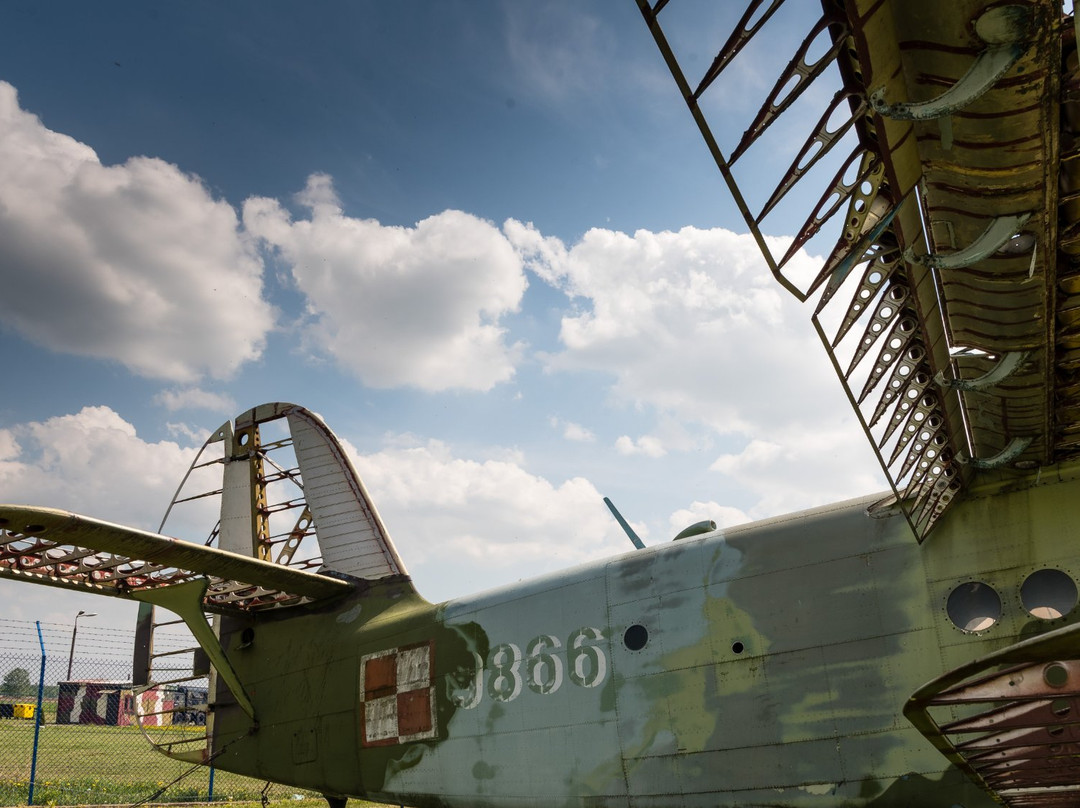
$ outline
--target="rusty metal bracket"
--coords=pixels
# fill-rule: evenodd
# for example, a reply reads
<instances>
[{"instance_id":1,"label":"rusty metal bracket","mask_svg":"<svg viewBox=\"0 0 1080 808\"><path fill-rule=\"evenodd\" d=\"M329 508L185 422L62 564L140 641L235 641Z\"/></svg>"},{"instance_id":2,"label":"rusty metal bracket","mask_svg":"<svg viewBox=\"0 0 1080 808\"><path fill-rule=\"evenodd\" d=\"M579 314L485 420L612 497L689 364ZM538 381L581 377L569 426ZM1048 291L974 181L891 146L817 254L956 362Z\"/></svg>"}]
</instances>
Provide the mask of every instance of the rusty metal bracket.
<instances>
[{"instance_id":1,"label":"rusty metal bracket","mask_svg":"<svg viewBox=\"0 0 1080 808\"><path fill-rule=\"evenodd\" d=\"M1008 445L997 454L990 458L984 459L958 457L959 462L969 465L974 468L984 470L998 468L1010 462L1020 456L1033 440L1031 436L1013 438Z\"/></svg>"},{"instance_id":2,"label":"rusty metal bracket","mask_svg":"<svg viewBox=\"0 0 1080 808\"><path fill-rule=\"evenodd\" d=\"M963 391L978 391L994 386L1012 375L1023 363L1027 358L1030 352L1024 351L1007 352L993 368L978 378L969 380L959 379L945 380L943 371L939 371L933 379L938 386L949 389Z\"/></svg>"},{"instance_id":3,"label":"rusty metal bracket","mask_svg":"<svg viewBox=\"0 0 1080 808\"><path fill-rule=\"evenodd\" d=\"M1033 19L1028 7L1020 5L1007 5L990 9L983 13L975 23L975 32L989 46L982 51L968 70L953 86L934 99L922 102L889 104L885 100L883 87L871 92L869 101L874 110L883 116L899 120L929 120L947 116L967 106L986 92L1016 63L1028 48Z\"/></svg>"},{"instance_id":4,"label":"rusty metal bracket","mask_svg":"<svg viewBox=\"0 0 1080 808\"><path fill-rule=\"evenodd\" d=\"M831 26L843 26L846 36L847 20L825 14L812 28L789 63L781 74L765 102L729 157L729 165L733 165L738 159L765 131L782 113L790 107L837 56L844 40L844 35L834 36L829 50L812 63L807 63L806 58L810 47L819 36L825 34Z\"/></svg>"},{"instance_id":5,"label":"rusty metal bracket","mask_svg":"<svg viewBox=\"0 0 1080 808\"><path fill-rule=\"evenodd\" d=\"M968 246L954 253L916 256L910 246L904 253L905 260L925 266L940 269L956 269L970 266L996 253L1010 241L1034 214L1027 212L1022 214L1002 216L994 219L986 229Z\"/></svg>"},{"instance_id":6,"label":"rusty metal bracket","mask_svg":"<svg viewBox=\"0 0 1080 808\"><path fill-rule=\"evenodd\" d=\"M904 708L904 716L949 760L1004 805L1055 808L1073 805L1080 782L1080 757L1076 756L1077 731L1080 727L1080 662L1075 658L1080 626L1071 625L1025 640L958 667L929 682L913 694Z\"/></svg>"}]
</instances>

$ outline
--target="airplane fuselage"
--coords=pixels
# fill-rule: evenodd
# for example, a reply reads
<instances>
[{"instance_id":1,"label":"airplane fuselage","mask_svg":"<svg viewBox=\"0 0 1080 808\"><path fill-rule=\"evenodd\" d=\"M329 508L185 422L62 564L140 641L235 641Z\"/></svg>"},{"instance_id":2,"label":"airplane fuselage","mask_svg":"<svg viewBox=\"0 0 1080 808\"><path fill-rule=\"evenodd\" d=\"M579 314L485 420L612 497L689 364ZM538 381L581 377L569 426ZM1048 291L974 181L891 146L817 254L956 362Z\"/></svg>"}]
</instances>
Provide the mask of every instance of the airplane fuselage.
<instances>
[{"instance_id":1,"label":"airplane fuselage","mask_svg":"<svg viewBox=\"0 0 1080 808\"><path fill-rule=\"evenodd\" d=\"M330 611L285 619L260 618L240 649L241 625L222 639L260 715L275 717L254 731L239 710L219 707L215 719L216 767L335 793L410 805L900 805L994 804L903 718L902 707L920 685L978 656L1075 620L1072 614L1050 619L1031 615L1019 589L1032 573L1051 568L1072 577L1078 558L1073 504L1080 494L1074 468L1014 490L973 491L923 547L914 542L903 516L870 498L673 542L436 607L415 596L409 587L386 581ZM985 602L987 586L1000 597L998 614L973 615Z\"/></svg>"}]
</instances>

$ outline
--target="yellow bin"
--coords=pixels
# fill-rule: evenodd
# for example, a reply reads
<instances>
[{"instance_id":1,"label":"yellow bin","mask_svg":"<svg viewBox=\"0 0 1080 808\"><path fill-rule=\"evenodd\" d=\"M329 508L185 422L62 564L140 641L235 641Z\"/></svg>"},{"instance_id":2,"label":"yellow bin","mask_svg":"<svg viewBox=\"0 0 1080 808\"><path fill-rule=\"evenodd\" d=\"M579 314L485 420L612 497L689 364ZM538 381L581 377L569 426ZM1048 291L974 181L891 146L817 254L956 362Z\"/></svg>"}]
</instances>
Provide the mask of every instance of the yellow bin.
<instances>
[{"instance_id":1,"label":"yellow bin","mask_svg":"<svg viewBox=\"0 0 1080 808\"><path fill-rule=\"evenodd\" d=\"M35 714L36 704L15 704L13 713L14 718L33 719Z\"/></svg>"}]
</instances>

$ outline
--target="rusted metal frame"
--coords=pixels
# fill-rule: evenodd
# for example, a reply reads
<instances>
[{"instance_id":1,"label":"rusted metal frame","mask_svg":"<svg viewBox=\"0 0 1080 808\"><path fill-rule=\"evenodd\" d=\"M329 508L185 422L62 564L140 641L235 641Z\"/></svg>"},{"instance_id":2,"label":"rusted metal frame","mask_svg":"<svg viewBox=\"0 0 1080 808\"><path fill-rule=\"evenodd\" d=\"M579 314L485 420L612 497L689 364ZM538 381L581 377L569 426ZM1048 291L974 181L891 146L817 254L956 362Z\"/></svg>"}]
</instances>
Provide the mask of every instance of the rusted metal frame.
<instances>
[{"instance_id":1,"label":"rusted metal frame","mask_svg":"<svg viewBox=\"0 0 1080 808\"><path fill-rule=\"evenodd\" d=\"M267 485L287 480L292 482L303 491L303 487L296 478L299 476L299 468L289 470L285 469L273 462L271 458L264 456L264 461L271 464L278 470L276 473L269 474L264 477L264 481Z\"/></svg>"},{"instance_id":2,"label":"rusted metal frame","mask_svg":"<svg viewBox=\"0 0 1080 808\"><path fill-rule=\"evenodd\" d=\"M299 466L286 469L286 468L272 459L271 452L278 449L294 445L291 438L287 440L281 440L276 442L268 448L264 447L260 452L263 460L271 465L276 469L278 473L267 475L265 479L267 483L274 482L285 479L289 479L300 488L303 489L303 485L296 479L300 476Z\"/></svg>"},{"instance_id":3,"label":"rusted metal frame","mask_svg":"<svg viewBox=\"0 0 1080 808\"><path fill-rule=\"evenodd\" d=\"M171 504L175 505L208 497L220 495L223 493L223 488L214 490L184 498L174 499ZM162 531L160 527L158 532Z\"/></svg>"},{"instance_id":4,"label":"rusted metal frame","mask_svg":"<svg viewBox=\"0 0 1080 808\"><path fill-rule=\"evenodd\" d=\"M192 464L181 479L160 522L157 532L162 533L169 516L177 502L180 493L195 470L207 467L216 463L225 463L225 456L201 463L200 459L211 443L223 442L222 435L227 429L231 435L231 423L227 421L222 426L208 437L200 448Z\"/></svg>"},{"instance_id":5,"label":"rusted metal frame","mask_svg":"<svg viewBox=\"0 0 1080 808\"><path fill-rule=\"evenodd\" d=\"M208 537L204 542L204 546L210 547L215 545L220 535L221 523L219 519L215 524Z\"/></svg>"},{"instance_id":6,"label":"rusted metal frame","mask_svg":"<svg viewBox=\"0 0 1080 808\"><path fill-rule=\"evenodd\" d=\"M729 162L732 166L747 150L808 88L836 58L843 43L850 31L846 20L826 13L815 24L777 80L762 106L730 156ZM828 50L813 64L807 64L805 58L812 43L830 28L831 44ZM777 103L779 94L788 86L792 79L796 79L796 85ZM758 221L765 215L760 214Z\"/></svg>"},{"instance_id":7,"label":"rusted metal frame","mask_svg":"<svg viewBox=\"0 0 1080 808\"><path fill-rule=\"evenodd\" d=\"M946 296L940 272L934 267L923 269L928 273L934 292L941 324L947 345L951 347L957 345L949 319L946 315ZM952 397L960 417L961 425L959 434L964 443L963 447L956 446L958 453L966 452L970 454L974 452L975 444L974 429L968 414L967 401L956 391L951 390L947 392ZM958 374L957 358L950 353L946 358L944 367L948 367L954 375ZM928 216L924 206L924 221L929 221ZM945 372L943 368L937 372ZM920 200L925 201L921 194ZM932 365L929 371L934 371Z\"/></svg>"},{"instance_id":8,"label":"rusted metal frame","mask_svg":"<svg viewBox=\"0 0 1080 808\"><path fill-rule=\"evenodd\" d=\"M242 430L238 430L236 435L241 436L245 434L249 436L247 461L250 477L252 528L252 556L265 562L269 560L269 549L266 545L266 540L269 534L269 524L267 508L267 488L264 471L264 451L261 444L261 420Z\"/></svg>"},{"instance_id":9,"label":"rusted metal frame","mask_svg":"<svg viewBox=\"0 0 1080 808\"><path fill-rule=\"evenodd\" d=\"M853 126L857 118L862 115L866 108L865 101L856 93L841 88L836 94L812 132L784 174L781 180L757 216L757 221L761 222L787 194L844 136ZM853 98L859 99L856 107L849 118L834 131L830 132L826 127L833 114L842 102L849 102Z\"/></svg>"},{"instance_id":10,"label":"rusted metal frame","mask_svg":"<svg viewBox=\"0 0 1080 808\"><path fill-rule=\"evenodd\" d=\"M1041 460L1046 465L1055 461L1054 436L1057 430L1057 360L1058 350L1055 330L1058 311L1058 267L1059 253L1056 247L1058 243L1060 215L1045 216L1048 247L1044 252L1047 302L1045 355L1046 403L1046 437ZM1047 159L1045 164L1048 174L1045 186L1047 196L1045 210L1057 212L1061 210L1062 203L1060 199L1061 131L1066 122L1063 118L1064 106L1061 102L1063 78L1061 70L1053 69L1048 71L1048 96L1054 101L1049 114L1059 122L1059 126L1046 126L1041 128L1047 139ZM1049 35L1057 48L1051 65L1063 64L1064 43L1069 27L1059 19L1055 24L1058 28ZM1050 166L1058 173L1049 175ZM1075 46L1080 47L1080 43L1074 42Z\"/></svg>"},{"instance_id":11,"label":"rusted metal frame","mask_svg":"<svg viewBox=\"0 0 1080 808\"><path fill-rule=\"evenodd\" d=\"M811 319L815 331L824 348L830 362L853 411L881 468L897 502L913 534L920 543L925 539L918 530L909 510L904 507L902 495L876 442L841 368L820 320L818 315L814 314Z\"/></svg>"},{"instance_id":12,"label":"rusted metal frame","mask_svg":"<svg viewBox=\"0 0 1080 808\"><path fill-rule=\"evenodd\" d=\"M932 424L919 428L909 443L913 442L897 475L902 480L910 471L917 470L911 479L914 483L930 465L940 458L948 443L948 437L944 422L944 418L939 416L941 421L936 425ZM923 437L923 432L927 433L928 437ZM935 415L931 412L931 418Z\"/></svg>"},{"instance_id":13,"label":"rusted metal frame","mask_svg":"<svg viewBox=\"0 0 1080 808\"><path fill-rule=\"evenodd\" d=\"M824 283L825 287L820 296L815 311L820 312L829 304L835 294L846 281L853 268L873 256L894 251L896 240L892 227L893 220L906 200L893 203L891 198L881 193L884 186L884 164L874 152L868 150L864 154L860 174L866 174L866 179L856 187L850 198L845 224L837 241L818 274L809 286L815 290ZM871 186L869 191L862 190L865 184ZM870 220L872 214L876 219Z\"/></svg>"},{"instance_id":14,"label":"rusted metal frame","mask_svg":"<svg viewBox=\"0 0 1080 808\"><path fill-rule=\"evenodd\" d=\"M994 255L1016 233L1029 221L1033 213L1029 211L1019 214L993 217L984 231L969 244L951 253L928 253L924 255L915 255L913 248L909 247L905 252L905 260L925 266L931 266L937 269L963 269Z\"/></svg>"},{"instance_id":15,"label":"rusted metal frame","mask_svg":"<svg viewBox=\"0 0 1080 808\"><path fill-rule=\"evenodd\" d=\"M897 429L904 426L914 409L919 405L929 386L928 372L924 369L914 372L914 378L908 386L895 397L896 404L881 434L878 444L881 449L887 444ZM872 426L876 424L888 409L889 404L885 404L883 413L879 417L877 408L872 416ZM879 401L879 409L883 402Z\"/></svg>"},{"instance_id":16,"label":"rusted metal frame","mask_svg":"<svg viewBox=\"0 0 1080 808\"><path fill-rule=\"evenodd\" d=\"M266 515L274 514L307 506L306 499L302 497L293 499L266 505L263 511ZM268 534L264 539L264 543L269 543L273 537Z\"/></svg>"},{"instance_id":17,"label":"rusted metal frame","mask_svg":"<svg viewBox=\"0 0 1080 808\"><path fill-rule=\"evenodd\" d=\"M1064 627L1013 645L972 661L940 676L920 688L910 697L903 710L905 717L948 759L971 776L995 798L996 792L979 771L956 747L930 713L932 707L965 702L997 703L1015 701L1012 691L995 698L994 692L986 692L986 684L1007 674L1035 665L1046 665L1051 661L1069 658L1076 650L1080 626L1075 625ZM1059 692L1055 695L1074 699L1076 692ZM978 688L984 689L977 697L971 694ZM1032 700L1038 700L1040 696L1032 695Z\"/></svg>"},{"instance_id":18,"label":"rusted metal frame","mask_svg":"<svg viewBox=\"0 0 1080 808\"><path fill-rule=\"evenodd\" d=\"M846 183L842 180L855 159L863 156L866 150L861 143L857 143L851 154L844 162L802 226L786 252L777 264L781 269L840 209L866 179L872 170L872 166L859 173L851 183ZM807 290L806 296L811 295L814 289ZM835 202L828 203L836 196Z\"/></svg>"},{"instance_id":19,"label":"rusted metal frame","mask_svg":"<svg viewBox=\"0 0 1080 808\"><path fill-rule=\"evenodd\" d=\"M916 344L908 346L899 362L895 365L875 408L869 419L870 426L874 428L891 406L899 400L909 397L909 391L918 391L910 395L913 400L931 381L922 369L927 354L919 339ZM888 435L884 435L882 440L888 440Z\"/></svg>"},{"instance_id":20,"label":"rusted metal frame","mask_svg":"<svg viewBox=\"0 0 1080 808\"><path fill-rule=\"evenodd\" d=\"M994 86L997 82L1023 55L1033 43L1021 38L1028 34L1033 26L1030 15L1021 21L1020 16L1028 14L1028 10L1018 5L999 7L986 11L973 23L976 33L980 34L980 24L992 13L1013 27L1009 32L1016 38L1006 39L1002 33L995 31L996 39L980 52L965 74L950 85L946 91L933 100L919 102L886 102L884 85L870 93L870 102L878 114L900 120L930 120L944 117L967 106Z\"/></svg>"},{"instance_id":21,"label":"rusted metal frame","mask_svg":"<svg viewBox=\"0 0 1080 808\"><path fill-rule=\"evenodd\" d=\"M54 544L53 549L64 549L64 547L71 547L72 549L59 558L52 558L46 563L53 564L70 564L92 555L96 555L97 551L73 545L64 545Z\"/></svg>"},{"instance_id":22,"label":"rusted metal frame","mask_svg":"<svg viewBox=\"0 0 1080 808\"><path fill-rule=\"evenodd\" d=\"M933 490L929 493L925 501L916 501L916 507L920 509L916 526L927 535L933 528L937 520L945 511L960 492L962 487L962 479L953 462L949 461L935 482Z\"/></svg>"},{"instance_id":23,"label":"rusted metal frame","mask_svg":"<svg viewBox=\"0 0 1080 808\"><path fill-rule=\"evenodd\" d=\"M857 399L861 405L906 351L909 345L919 332L917 320L906 308L898 307L898 316L892 320L892 326L872 366L865 383ZM878 339L876 334L873 339Z\"/></svg>"},{"instance_id":24,"label":"rusted metal frame","mask_svg":"<svg viewBox=\"0 0 1080 808\"><path fill-rule=\"evenodd\" d=\"M39 547L46 548L56 546L53 542L40 538L41 531L36 531L32 533L14 531L9 529L0 532L0 546L6 546L18 542L37 542L31 547Z\"/></svg>"},{"instance_id":25,"label":"rusted metal frame","mask_svg":"<svg viewBox=\"0 0 1080 808\"><path fill-rule=\"evenodd\" d=\"M1074 742L1035 744L1013 750L1018 753L1022 748L1025 758L1005 757L999 760L993 760L992 756L978 756L979 767L985 778L998 787L1015 788L1025 781L1030 783L1035 777L1041 785L1077 783L1080 775L1080 746Z\"/></svg>"},{"instance_id":26,"label":"rusted metal frame","mask_svg":"<svg viewBox=\"0 0 1080 808\"><path fill-rule=\"evenodd\" d=\"M117 568L123 563L131 563L130 559L120 564L112 564L107 567L98 568L89 571L100 581L127 580L133 578L139 578L150 581L155 581L167 578L171 581L178 575L185 577L191 577L194 573L166 565L160 565L146 571L140 570L123 571Z\"/></svg>"},{"instance_id":27,"label":"rusted metal frame","mask_svg":"<svg viewBox=\"0 0 1080 808\"><path fill-rule=\"evenodd\" d=\"M0 554L0 562L10 559L15 561L21 569L31 569L58 564L69 563L73 560L80 560L90 555L95 555L97 551L79 547L74 547L74 552L69 552L59 558L51 558L48 554L54 550L63 550L63 545L50 542L44 542L34 547L16 551L6 551Z\"/></svg>"},{"instance_id":28,"label":"rusted metal frame","mask_svg":"<svg viewBox=\"0 0 1080 808\"><path fill-rule=\"evenodd\" d=\"M287 542L291 539L296 540L301 540L315 533L314 529L307 529L300 531L293 530L286 531L274 534L270 537L268 543L272 546L276 546Z\"/></svg>"},{"instance_id":29,"label":"rusted metal frame","mask_svg":"<svg viewBox=\"0 0 1080 808\"><path fill-rule=\"evenodd\" d=\"M1048 747L1052 745L1067 743L1076 744L1080 739L1080 728L1076 724L1056 723L1049 726L1024 727L998 732L987 733L976 738L956 744L958 750L965 753L1016 749L1022 747ZM1080 773L1080 760L1075 765Z\"/></svg>"},{"instance_id":30,"label":"rusted metal frame","mask_svg":"<svg viewBox=\"0 0 1080 808\"><path fill-rule=\"evenodd\" d=\"M103 586L86 579L73 580L66 578L59 578L38 572L24 572L15 568L0 565L0 578L7 578L15 580L33 579L36 583L85 593L90 591L94 594L101 594L119 597L123 596L127 593L110 586Z\"/></svg>"},{"instance_id":31,"label":"rusted metal frame","mask_svg":"<svg viewBox=\"0 0 1080 808\"><path fill-rule=\"evenodd\" d=\"M671 73L727 186L734 201L756 242L760 251L774 278L800 302L804 302L808 296L782 274L740 190L703 114L694 98L680 66L665 37L654 12L646 0L637 0L638 6Z\"/></svg>"},{"instance_id":32,"label":"rusted metal frame","mask_svg":"<svg viewBox=\"0 0 1080 808\"><path fill-rule=\"evenodd\" d=\"M155 659L189 653L197 649L194 647L180 649L157 653L151 654L151 658Z\"/></svg>"},{"instance_id":33,"label":"rusted metal frame","mask_svg":"<svg viewBox=\"0 0 1080 808\"><path fill-rule=\"evenodd\" d=\"M692 97L698 99L701 95L723 71L783 3L785 0L771 0L771 5L751 28L747 26L764 0L751 0L746 10L699 83ZM655 16L667 0L663 0L653 11Z\"/></svg>"},{"instance_id":34,"label":"rusted metal frame","mask_svg":"<svg viewBox=\"0 0 1080 808\"><path fill-rule=\"evenodd\" d=\"M858 286L845 310L844 316L831 343L832 348L836 348L853 326L863 316L879 293L886 286L901 263L898 250L893 246L888 247L878 244L879 252L869 259ZM819 305L818 312L825 309ZM878 280L872 280L876 273Z\"/></svg>"},{"instance_id":35,"label":"rusted metal frame","mask_svg":"<svg viewBox=\"0 0 1080 808\"><path fill-rule=\"evenodd\" d=\"M905 306L910 296L910 291L906 284L890 283L875 307L874 312L861 337L844 376L849 379L854 371L867 355L879 338L889 332L890 327L905 314Z\"/></svg>"},{"instance_id":36,"label":"rusted metal frame","mask_svg":"<svg viewBox=\"0 0 1080 808\"><path fill-rule=\"evenodd\" d=\"M313 517L309 506L305 505L304 509L298 518L294 527L287 535L276 559L276 563L289 565L295 552L301 545L306 537L314 533Z\"/></svg>"},{"instance_id":37,"label":"rusted metal frame","mask_svg":"<svg viewBox=\"0 0 1080 808\"><path fill-rule=\"evenodd\" d=\"M924 392L920 399L905 416L903 428L901 429L889 460L889 465L893 466L897 460L904 452L908 445L919 430L934 414L935 409L940 416L940 404L939 397L935 391L930 390ZM938 424L934 424L934 429L937 430Z\"/></svg>"}]
</instances>

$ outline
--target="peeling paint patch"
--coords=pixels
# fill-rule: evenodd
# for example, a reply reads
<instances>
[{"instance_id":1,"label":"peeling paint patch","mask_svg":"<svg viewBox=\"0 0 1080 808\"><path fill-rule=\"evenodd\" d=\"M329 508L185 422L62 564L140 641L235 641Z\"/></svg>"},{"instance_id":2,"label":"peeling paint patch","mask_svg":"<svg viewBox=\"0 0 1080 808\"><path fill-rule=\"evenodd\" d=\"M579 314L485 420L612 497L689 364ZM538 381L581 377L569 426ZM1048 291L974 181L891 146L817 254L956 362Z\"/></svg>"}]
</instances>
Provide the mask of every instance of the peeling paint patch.
<instances>
[{"instance_id":1,"label":"peeling paint patch","mask_svg":"<svg viewBox=\"0 0 1080 808\"><path fill-rule=\"evenodd\" d=\"M337 616L336 622L343 624L351 623L358 619L362 611L362 604L357 604L357 605L345 612Z\"/></svg>"},{"instance_id":2,"label":"peeling paint patch","mask_svg":"<svg viewBox=\"0 0 1080 808\"><path fill-rule=\"evenodd\" d=\"M495 768L482 761L478 761L472 768L472 773L475 778L479 780L489 780L495 778Z\"/></svg>"}]
</instances>

